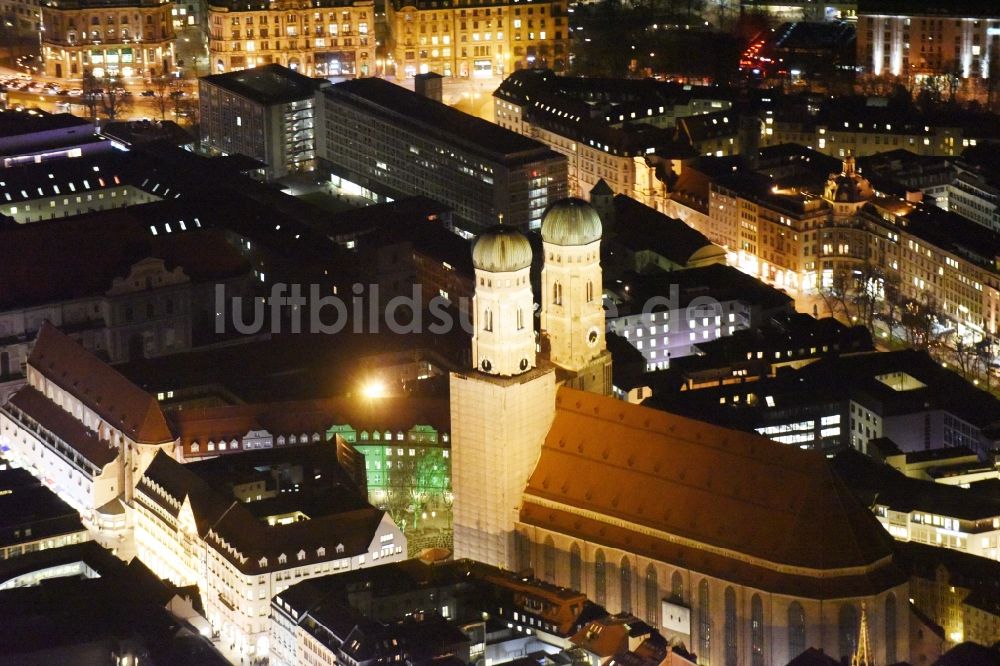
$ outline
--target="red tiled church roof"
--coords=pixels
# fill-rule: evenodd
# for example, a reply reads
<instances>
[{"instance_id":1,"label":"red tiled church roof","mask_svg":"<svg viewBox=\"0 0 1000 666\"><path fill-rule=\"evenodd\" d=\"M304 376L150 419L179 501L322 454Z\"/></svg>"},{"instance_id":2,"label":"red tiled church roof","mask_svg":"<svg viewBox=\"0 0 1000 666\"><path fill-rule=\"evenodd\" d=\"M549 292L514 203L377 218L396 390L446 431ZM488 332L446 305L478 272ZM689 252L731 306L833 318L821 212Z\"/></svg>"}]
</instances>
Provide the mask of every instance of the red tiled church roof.
<instances>
[{"instance_id":1,"label":"red tiled church roof","mask_svg":"<svg viewBox=\"0 0 1000 666\"><path fill-rule=\"evenodd\" d=\"M102 361L46 321L41 328L34 348L28 360L29 365L78 399L96 413L110 425L138 443L159 444L175 440L156 399L136 386L106 363Z\"/></svg>"},{"instance_id":2,"label":"red tiled church roof","mask_svg":"<svg viewBox=\"0 0 1000 666\"><path fill-rule=\"evenodd\" d=\"M521 521L595 542L767 589L802 588L802 592L824 597L838 589L852 593L891 585L899 573L892 561L891 539L868 509L864 508L833 472L823 454L780 444L766 438L563 387L558 392L556 416L526 490Z\"/></svg>"}]
</instances>

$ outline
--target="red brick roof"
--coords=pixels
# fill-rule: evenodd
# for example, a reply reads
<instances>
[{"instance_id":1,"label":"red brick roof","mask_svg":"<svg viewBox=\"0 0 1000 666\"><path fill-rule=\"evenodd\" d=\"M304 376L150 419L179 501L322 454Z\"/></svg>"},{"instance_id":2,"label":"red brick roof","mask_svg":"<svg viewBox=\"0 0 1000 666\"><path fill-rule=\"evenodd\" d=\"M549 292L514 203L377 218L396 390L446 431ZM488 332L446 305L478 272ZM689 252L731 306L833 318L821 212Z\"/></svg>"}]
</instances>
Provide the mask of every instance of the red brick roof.
<instances>
[{"instance_id":1,"label":"red brick roof","mask_svg":"<svg viewBox=\"0 0 1000 666\"><path fill-rule=\"evenodd\" d=\"M109 365L102 361L46 321L41 328L34 348L28 360L29 365L88 406L111 426L120 430L127 436L138 443L159 444L172 441L174 437L155 398L133 384Z\"/></svg>"},{"instance_id":2,"label":"red brick roof","mask_svg":"<svg viewBox=\"0 0 1000 666\"><path fill-rule=\"evenodd\" d=\"M776 443L765 438L563 387L557 395L557 413L527 488L521 512L522 522L575 535L588 540L763 588L825 597L840 592L860 593L893 585L900 573L892 561L891 538L837 477L822 454ZM584 511L627 522L625 526L585 515Z\"/></svg>"}]
</instances>

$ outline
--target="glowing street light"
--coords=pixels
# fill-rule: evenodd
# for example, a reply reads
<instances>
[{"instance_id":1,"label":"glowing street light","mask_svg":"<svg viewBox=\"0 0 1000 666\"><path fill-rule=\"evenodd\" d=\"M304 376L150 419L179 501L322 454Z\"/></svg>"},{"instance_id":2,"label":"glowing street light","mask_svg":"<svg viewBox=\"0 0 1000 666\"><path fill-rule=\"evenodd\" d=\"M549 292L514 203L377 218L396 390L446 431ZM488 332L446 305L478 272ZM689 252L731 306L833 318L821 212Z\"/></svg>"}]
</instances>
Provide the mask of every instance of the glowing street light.
<instances>
[{"instance_id":1,"label":"glowing street light","mask_svg":"<svg viewBox=\"0 0 1000 666\"><path fill-rule=\"evenodd\" d=\"M362 393L366 399L375 399L385 397L387 392L384 383L376 379L374 379L367 382L362 389Z\"/></svg>"}]
</instances>

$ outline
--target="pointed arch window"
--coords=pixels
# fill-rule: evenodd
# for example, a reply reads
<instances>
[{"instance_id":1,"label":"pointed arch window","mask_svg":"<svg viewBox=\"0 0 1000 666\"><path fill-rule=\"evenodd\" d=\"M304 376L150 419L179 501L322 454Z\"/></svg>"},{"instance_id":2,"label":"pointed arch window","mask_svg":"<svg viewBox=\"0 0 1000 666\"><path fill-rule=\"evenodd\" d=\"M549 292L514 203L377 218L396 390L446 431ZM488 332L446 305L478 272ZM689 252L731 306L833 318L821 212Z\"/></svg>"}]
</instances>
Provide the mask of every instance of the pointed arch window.
<instances>
[{"instance_id":1,"label":"pointed arch window","mask_svg":"<svg viewBox=\"0 0 1000 666\"><path fill-rule=\"evenodd\" d=\"M523 330L525 326L524 325L524 312L522 308L518 308L516 314L516 318L517 330Z\"/></svg>"},{"instance_id":2,"label":"pointed arch window","mask_svg":"<svg viewBox=\"0 0 1000 666\"><path fill-rule=\"evenodd\" d=\"M545 541L543 557L544 563L544 577L547 582L555 584L555 563L556 555L554 542L551 536L547 536Z\"/></svg>"},{"instance_id":3,"label":"pointed arch window","mask_svg":"<svg viewBox=\"0 0 1000 666\"><path fill-rule=\"evenodd\" d=\"M515 553L518 570L524 570L530 568L531 564L531 560L530 543L527 535L519 531L515 531Z\"/></svg>"},{"instance_id":4,"label":"pointed arch window","mask_svg":"<svg viewBox=\"0 0 1000 666\"><path fill-rule=\"evenodd\" d=\"M765 666L764 657L764 618L762 601L759 594L754 594L751 599L751 666Z\"/></svg>"},{"instance_id":5,"label":"pointed arch window","mask_svg":"<svg viewBox=\"0 0 1000 666\"><path fill-rule=\"evenodd\" d=\"M885 628L886 664L892 664L897 662L896 653L897 634L896 629L896 599L894 594L890 593L886 598L885 603Z\"/></svg>"},{"instance_id":6,"label":"pointed arch window","mask_svg":"<svg viewBox=\"0 0 1000 666\"><path fill-rule=\"evenodd\" d=\"M799 602L793 601L788 607L788 658L793 659L806 651L806 613Z\"/></svg>"},{"instance_id":7,"label":"pointed arch window","mask_svg":"<svg viewBox=\"0 0 1000 666\"><path fill-rule=\"evenodd\" d=\"M672 600L679 603L683 603L684 599L683 588L683 577L679 571L674 571L671 578L671 596Z\"/></svg>"},{"instance_id":8,"label":"pointed arch window","mask_svg":"<svg viewBox=\"0 0 1000 666\"><path fill-rule=\"evenodd\" d=\"M627 557L623 557L620 563L620 569L619 573L620 583L620 611L630 613L632 609L631 598L631 590L632 572L630 564Z\"/></svg>"},{"instance_id":9,"label":"pointed arch window","mask_svg":"<svg viewBox=\"0 0 1000 666\"><path fill-rule=\"evenodd\" d=\"M604 606L607 602L607 586L606 563L605 556L602 550L598 549L595 556L594 568L595 580L595 600L598 605Z\"/></svg>"},{"instance_id":10,"label":"pointed arch window","mask_svg":"<svg viewBox=\"0 0 1000 666\"><path fill-rule=\"evenodd\" d=\"M553 304L558 305L563 305L562 292L562 286L560 282L556 281L553 285Z\"/></svg>"},{"instance_id":11,"label":"pointed arch window","mask_svg":"<svg viewBox=\"0 0 1000 666\"><path fill-rule=\"evenodd\" d=\"M658 578L656 568L652 563L647 566L645 577L645 595L646 617L647 622L654 627L659 626L658 622L659 618L659 599Z\"/></svg>"},{"instance_id":12,"label":"pointed arch window","mask_svg":"<svg viewBox=\"0 0 1000 666\"><path fill-rule=\"evenodd\" d=\"M582 560L580 547L577 543L573 543L570 550L570 588L579 592L582 587Z\"/></svg>"},{"instance_id":13,"label":"pointed arch window","mask_svg":"<svg viewBox=\"0 0 1000 666\"><path fill-rule=\"evenodd\" d=\"M858 642L859 624L859 618L857 609L853 604L847 603L842 605L839 611L839 642L840 658L849 660L854 654L856 650Z\"/></svg>"},{"instance_id":14,"label":"pointed arch window","mask_svg":"<svg viewBox=\"0 0 1000 666\"><path fill-rule=\"evenodd\" d=\"M592 282L588 281L586 285L586 300L588 303L593 301L594 295L594 286Z\"/></svg>"},{"instance_id":15,"label":"pointed arch window","mask_svg":"<svg viewBox=\"0 0 1000 666\"><path fill-rule=\"evenodd\" d=\"M493 314L492 309L488 308L484 311L483 319L484 317L484 323L483 327L485 331L492 332L493 330Z\"/></svg>"},{"instance_id":16,"label":"pointed arch window","mask_svg":"<svg viewBox=\"0 0 1000 666\"><path fill-rule=\"evenodd\" d=\"M698 627L699 631L698 640L698 644L699 664L706 666L710 665L711 641L711 618L710 595L709 582L703 578L699 584L698 593Z\"/></svg>"},{"instance_id":17,"label":"pointed arch window","mask_svg":"<svg viewBox=\"0 0 1000 666\"><path fill-rule=\"evenodd\" d=\"M724 614L725 666L737 666L737 621L736 598L734 587L727 586L724 593Z\"/></svg>"}]
</instances>

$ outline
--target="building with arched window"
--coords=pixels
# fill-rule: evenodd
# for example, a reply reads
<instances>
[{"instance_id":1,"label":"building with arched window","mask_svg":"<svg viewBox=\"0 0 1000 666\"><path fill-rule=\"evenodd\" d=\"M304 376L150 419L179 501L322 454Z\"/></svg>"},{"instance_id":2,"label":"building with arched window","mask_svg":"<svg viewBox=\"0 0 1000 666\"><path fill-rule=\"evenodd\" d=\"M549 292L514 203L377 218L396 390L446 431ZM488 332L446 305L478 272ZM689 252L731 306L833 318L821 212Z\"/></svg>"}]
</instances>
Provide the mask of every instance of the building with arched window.
<instances>
[{"instance_id":1,"label":"building with arched window","mask_svg":"<svg viewBox=\"0 0 1000 666\"><path fill-rule=\"evenodd\" d=\"M46 75L79 81L88 70L99 78L106 76L139 77L148 78L172 74L174 66L174 31L171 11L175 4L162 0L120 0L99 3L88 0L59 0L43 3L40 38Z\"/></svg>"},{"instance_id":2,"label":"building with arched window","mask_svg":"<svg viewBox=\"0 0 1000 666\"><path fill-rule=\"evenodd\" d=\"M894 560L891 537L834 473L821 453L791 448L752 434L735 431L565 387L558 390L556 415L524 495L517 528L540 550L551 540L558 552L576 553L596 578L582 581L582 591L612 612L629 611L653 619L660 632L689 646L707 664L784 664L812 645L835 657L849 656L857 641L861 605L866 604L872 627L902 627L907 620L904 605L887 600L909 593L906 575ZM893 631L893 645L872 641L879 664L886 656L908 654L906 632ZM557 569L556 585L576 584L570 575ZM642 594L633 595L635 571L643 572ZM694 591L691 599L684 596L685 587Z\"/></svg>"}]
</instances>

